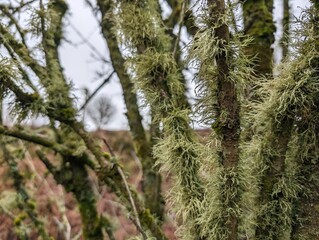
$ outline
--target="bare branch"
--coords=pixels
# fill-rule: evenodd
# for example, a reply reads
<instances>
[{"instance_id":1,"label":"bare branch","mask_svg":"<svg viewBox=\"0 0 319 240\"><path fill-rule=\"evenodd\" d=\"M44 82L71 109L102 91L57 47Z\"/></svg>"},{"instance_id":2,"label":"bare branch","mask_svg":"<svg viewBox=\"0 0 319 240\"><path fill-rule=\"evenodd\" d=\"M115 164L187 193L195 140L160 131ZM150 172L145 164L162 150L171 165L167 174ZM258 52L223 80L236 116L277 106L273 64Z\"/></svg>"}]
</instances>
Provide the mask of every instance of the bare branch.
<instances>
[{"instance_id":1,"label":"bare branch","mask_svg":"<svg viewBox=\"0 0 319 240\"><path fill-rule=\"evenodd\" d=\"M141 224L137 210L135 202L132 196L132 194L124 173L121 167L116 163L114 163L116 168L118 172L121 177L126 189L134 215L135 215L135 221L132 222L137 226L137 228L141 233L144 239L146 240L147 238L147 236L143 230L141 226ZM107 139L103 139L103 141L109 150L109 151L111 155L114 159L116 158L115 154L111 147L106 140Z\"/></svg>"},{"instance_id":2,"label":"bare branch","mask_svg":"<svg viewBox=\"0 0 319 240\"><path fill-rule=\"evenodd\" d=\"M105 63L109 63L111 62L107 60L93 44L91 44L91 42L86 38L88 37L83 36L83 35L71 22L70 25L73 30L74 30L76 34L80 37L83 42L82 43L74 44L77 45L84 43L100 58L98 59Z\"/></svg>"},{"instance_id":3,"label":"bare branch","mask_svg":"<svg viewBox=\"0 0 319 240\"><path fill-rule=\"evenodd\" d=\"M95 89L93 93L88 97L86 101L81 107L79 110L80 111L84 109L91 100L105 84L109 82L115 72L114 69L111 74L103 81L97 89Z\"/></svg>"}]
</instances>

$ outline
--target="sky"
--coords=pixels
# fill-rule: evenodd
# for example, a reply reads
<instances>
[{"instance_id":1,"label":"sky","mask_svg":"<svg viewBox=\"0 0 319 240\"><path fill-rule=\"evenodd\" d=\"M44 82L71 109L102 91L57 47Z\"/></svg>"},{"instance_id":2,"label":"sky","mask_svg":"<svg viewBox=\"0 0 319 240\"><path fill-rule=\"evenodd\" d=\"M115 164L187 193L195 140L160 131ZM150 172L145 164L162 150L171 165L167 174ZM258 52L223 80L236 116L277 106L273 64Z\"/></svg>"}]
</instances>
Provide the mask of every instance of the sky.
<instances>
[{"instance_id":1,"label":"sky","mask_svg":"<svg viewBox=\"0 0 319 240\"><path fill-rule=\"evenodd\" d=\"M77 0L68 0L70 8L70 14L67 21L68 25L65 31L67 39L73 42L75 45L64 43L60 50L62 64L65 68L65 72L68 77L74 84L75 88L79 94L81 88L86 87L93 91L104 79L96 79L95 71L101 71L104 64L97 63L91 55L92 51L90 47L83 43L83 39L79 36L78 31L103 55L108 56L108 51L101 35L99 26L96 19L87 5L83 1ZM109 83L105 85L99 94L109 97L116 110L115 116L111 120L107 127L109 129L115 130L127 128L127 121L125 115L125 105L123 100L121 87L117 78L113 77ZM282 18L282 0L274 0L274 19L277 26L277 30L276 37L277 41L274 45L278 45L278 40L280 39L282 31L280 23ZM302 9L309 5L309 0L291 0L290 3L293 14L298 17ZM86 121L87 127L89 129L93 129L94 125L90 121ZM275 57L278 61L281 55L280 51L275 51ZM107 71L107 66L103 68ZM192 86L190 90L193 91Z\"/></svg>"},{"instance_id":2,"label":"sky","mask_svg":"<svg viewBox=\"0 0 319 240\"><path fill-rule=\"evenodd\" d=\"M103 82L104 78L97 78L96 72L105 72L106 77L113 67L110 67L106 64L96 60L92 55L93 50L91 48L88 44L83 43L83 37L89 41L91 45L99 51L100 55L109 59L109 54L104 40L101 35L100 29L96 17L94 17L90 8L85 4L83 0L68 0L70 10L70 14L67 18L67 23L68 25L65 30L66 38L73 43L64 43L60 50L60 55L66 76L74 83L74 87L79 98L79 102L83 104L83 99L82 88L87 88L92 92ZM125 115L125 106L122 94L122 88L115 74L114 77L104 87L99 93L99 97L101 95L107 96L110 100L112 104L116 109L114 115L107 126L107 128L113 130L126 129L128 125ZM96 126L87 118L86 127L90 130ZM81 37L78 33L78 30L81 34Z\"/></svg>"},{"instance_id":3,"label":"sky","mask_svg":"<svg viewBox=\"0 0 319 240\"><path fill-rule=\"evenodd\" d=\"M90 8L86 5L84 0L67 0L69 7L69 13L66 20L65 36L67 40L60 48L60 56L64 70L67 79L73 83L74 89L74 93L78 100L77 101L78 106L82 106L84 99L83 88L88 88L91 92L98 87L105 78L112 70L108 65L96 60L96 57L92 57L92 46L102 56L108 59L109 54L105 42L101 35L100 28L97 19L100 16L94 16ZM128 125L125 114L125 106L119 81L115 74L110 82L105 85L103 89L99 92L99 96L103 95L108 97L115 109L115 114L105 128L112 130L128 129ZM278 46L278 40L280 39L282 31L280 23L282 18L282 0L274 0L274 18L277 28L275 47ZM293 14L298 17L302 9L310 4L308 0L291 0L290 3ZM94 130L95 126L88 118L85 122L87 130ZM189 95L194 96L193 84L189 84L190 91ZM280 59L280 50L275 51L275 59ZM147 124L148 117L146 115L147 110L143 110L142 113ZM97 72L104 72L103 77L97 77ZM0 0L0 3L8 2L8 0ZM86 43L82 40L86 39Z\"/></svg>"}]
</instances>

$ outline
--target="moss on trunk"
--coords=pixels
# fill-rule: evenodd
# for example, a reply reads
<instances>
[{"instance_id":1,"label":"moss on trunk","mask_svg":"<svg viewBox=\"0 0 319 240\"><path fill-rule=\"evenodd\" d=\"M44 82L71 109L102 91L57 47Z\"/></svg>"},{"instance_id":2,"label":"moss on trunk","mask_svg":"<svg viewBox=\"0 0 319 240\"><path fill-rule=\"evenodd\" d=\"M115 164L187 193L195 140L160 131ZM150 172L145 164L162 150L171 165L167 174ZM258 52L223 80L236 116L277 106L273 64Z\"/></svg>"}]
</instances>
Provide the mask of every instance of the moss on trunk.
<instances>
[{"instance_id":1,"label":"moss on trunk","mask_svg":"<svg viewBox=\"0 0 319 240\"><path fill-rule=\"evenodd\" d=\"M290 13L289 0L283 0L283 18L282 22L283 28L283 35L281 40L282 54L283 60L288 54L288 49L290 30Z\"/></svg>"},{"instance_id":2,"label":"moss on trunk","mask_svg":"<svg viewBox=\"0 0 319 240\"><path fill-rule=\"evenodd\" d=\"M319 239L318 221L319 217L319 163L318 159L319 145L319 137L318 133L319 129L318 121L319 97L318 90L313 93L314 99L310 110L304 110L305 115L301 115L303 119L303 125L299 126L298 134L300 135L299 144L300 150L297 155L297 159L300 171L299 176L303 189L294 209L294 223L291 236L292 240L307 239ZM312 75L310 76L308 81L314 81L318 82L319 76L319 0L312 0L313 6L311 10L308 10L309 18L307 23L309 38L308 42L305 42L304 51L305 55L311 53L307 67L312 70Z\"/></svg>"},{"instance_id":3,"label":"moss on trunk","mask_svg":"<svg viewBox=\"0 0 319 240\"><path fill-rule=\"evenodd\" d=\"M252 43L247 47L246 52L249 55L253 56L257 56L257 61L255 67L257 75L264 74L272 74L273 68L273 50L270 46L275 42L274 33L276 30L273 20L272 10L273 6L273 1L259 0L246 0L243 4L244 28L244 33L254 38L253 39Z\"/></svg>"},{"instance_id":4,"label":"moss on trunk","mask_svg":"<svg viewBox=\"0 0 319 240\"><path fill-rule=\"evenodd\" d=\"M78 203L81 216L82 224L83 229L82 229L84 238L88 240L99 240L103 239L103 235L102 230L103 227L99 216L97 212L96 205L96 201L94 192L92 188L92 184L89 179L87 171L85 166L75 159L69 158L64 158L64 163L60 171L54 174L56 181L64 186L67 192L73 193Z\"/></svg>"},{"instance_id":5,"label":"moss on trunk","mask_svg":"<svg viewBox=\"0 0 319 240\"><path fill-rule=\"evenodd\" d=\"M107 43L110 52L110 56L115 71L120 81L123 91L123 95L127 111L126 115L127 117L134 146L137 155L142 163L143 173L142 186L145 198L145 204L155 216L161 219L163 218L163 212L164 208L163 203L163 199L161 193L161 177L159 173L154 170L154 166L155 160L152 156L152 143L147 139L145 131L142 124L142 119L137 102L137 97L135 92L133 91L134 85L127 73L124 67L125 60L123 58L119 49L117 40L115 35L112 31L114 27L111 19L106 16L112 12L111 1L106 1L98 0L97 2L102 15L102 20L101 24L103 37Z\"/></svg>"},{"instance_id":6,"label":"moss on trunk","mask_svg":"<svg viewBox=\"0 0 319 240\"><path fill-rule=\"evenodd\" d=\"M227 50L230 38L230 34L228 26L222 20L225 14L226 9L224 0L219 0L217 1L207 1L211 8L211 14L213 25L217 26L215 30L215 37L219 42L220 52L216 55L217 75L217 117L213 125L217 137L221 142L221 151L219 154L222 167L225 168L225 173L229 178L224 186L225 189L220 189L221 195L221 200L224 204L227 200L227 204L226 208L231 209L235 209L239 198L237 194L232 195L231 199L227 199L226 195L233 189L237 189L236 180L232 179L235 175L229 173L236 171L239 161L239 148L240 126L239 113L240 109L239 102L237 98L237 92L235 83L230 78L230 54L227 54ZM236 211L234 211L225 218L223 223L227 233L228 233L227 239L233 240L237 239L238 217Z\"/></svg>"},{"instance_id":7,"label":"moss on trunk","mask_svg":"<svg viewBox=\"0 0 319 240\"><path fill-rule=\"evenodd\" d=\"M285 214L281 204L286 195L281 192L276 190L276 185L284 178L286 162L286 154L288 150L288 146L290 139L294 121L288 118L284 118L280 124L273 119L272 129L269 131L264 140L270 146L267 146L265 151L270 151L274 154L267 156L265 164L267 168L263 174L260 185L260 192L258 204L260 212L258 213L257 218L256 239L280 239L288 229L288 227L285 223Z\"/></svg>"},{"instance_id":8,"label":"moss on trunk","mask_svg":"<svg viewBox=\"0 0 319 240\"><path fill-rule=\"evenodd\" d=\"M292 227L291 238L293 240L298 240L319 239L318 218L319 220L319 179L319 164L310 161L302 162L302 169L300 174L303 178L302 180L304 191L297 202L294 208L294 223Z\"/></svg>"}]
</instances>

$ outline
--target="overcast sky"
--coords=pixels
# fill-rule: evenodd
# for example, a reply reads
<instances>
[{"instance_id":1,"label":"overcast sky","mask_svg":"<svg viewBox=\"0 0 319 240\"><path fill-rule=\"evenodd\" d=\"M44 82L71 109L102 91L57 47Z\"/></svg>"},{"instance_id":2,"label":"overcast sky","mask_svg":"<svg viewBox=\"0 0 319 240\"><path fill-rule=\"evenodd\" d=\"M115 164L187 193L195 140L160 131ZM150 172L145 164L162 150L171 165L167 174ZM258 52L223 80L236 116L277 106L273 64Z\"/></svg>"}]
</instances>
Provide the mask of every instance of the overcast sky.
<instances>
[{"instance_id":1,"label":"overcast sky","mask_svg":"<svg viewBox=\"0 0 319 240\"><path fill-rule=\"evenodd\" d=\"M67 77L73 82L78 94L81 88L86 87L92 90L96 88L104 79L97 80L95 73L97 71L107 70L106 67L102 68L103 64L97 62L91 57L92 50L85 43L84 45L81 38L74 29L74 27L79 30L96 49L103 55L108 56L108 52L103 39L100 33L100 29L95 18L92 14L91 10L85 5L84 1L78 0L68 0L70 8L70 15L68 18L69 25L65 31L67 38L75 44L74 46L65 42L61 48L61 58ZM125 115L125 106L123 100L121 87L117 78L113 77L111 81L101 90L100 94L103 94L109 97L116 108L116 114L113 119L108 125L108 129L120 129L127 128L127 121ZM280 24L282 17L282 0L275 0L274 16L277 27L277 39L279 39L282 31ZM309 5L309 0L291 0L291 7L295 16L299 16L301 9ZM87 125L88 129L93 129L93 125L88 120ZM280 56L280 52L277 52L276 57Z\"/></svg>"},{"instance_id":2,"label":"overcast sky","mask_svg":"<svg viewBox=\"0 0 319 240\"><path fill-rule=\"evenodd\" d=\"M108 58L108 51L103 38L101 37L100 28L96 19L97 16L93 16L92 12L86 4L84 0L67 0L69 7L69 14L67 17L65 32L66 38L71 42L64 42L60 49L60 54L65 73L68 79L73 82L75 93L78 99L78 106L83 103L84 95L82 90L84 87L89 88L91 92L98 87L104 79L96 77L96 72L105 72L105 76L113 70L108 68L107 64L103 64L92 57L92 50L83 40L77 31L79 31L88 42L98 51L101 56ZM128 126L125 114L125 107L122 95L122 90L116 75L110 81L98 94L108 96L116 110L113 120L107 125L108 129L116 130L121 129L127 129ZM276 39L280 39L282 30L280 24L282 17L282 0L274 0L275 4L274 11L274 17L277 27ZM310 5L309 0L290 0L291 8L294 15L298 17L302 9ZM91 121L86 121L86 126L89 131L95 128ZM280 51L275 51L277 60L280 57ZM193 90L190 83L190 96L194 96ZM5 3L9 0L0 0L0 3ZM147 116L145 118L147 123ZM143 116L146 111L144 110Z\"/></svg>"},{"instance_id":3,"label":"overcast sky","mask_svg":"<svg viewBox=\"0 0 319 240\"><path fill-rule=\"evenodd\" d=\"M64 43L60 50L61 60L65 70L65 73L68 77L74 83L74 87L78 90L77 95L82 97L78 100L83 104L83 96L80 92L83 87L87 87L92 91L99 86L104 79L102 78L97 78L96 72L105 72L106 74L113 69L107 69L106 64L99 62L92 57L92 49L86 44L83 41L74 28L76 28L99 52L103 56L108 57L108 52L103 38L101 37L100 28L97 21L89 8L82 0L68 0L70 11L70 15L67 21L69 24L65 31L66 37L74 44ZM109 97L116 108L116 112L114 117L107 127L111 129L120 129L127 128L127 121L124 114L125 110L121 87L117 78L113 77L109 83L104 86L99 95L103 94ZM90 121L87 121L88 130L94 127Z\"/></svg>"}]
</instances>

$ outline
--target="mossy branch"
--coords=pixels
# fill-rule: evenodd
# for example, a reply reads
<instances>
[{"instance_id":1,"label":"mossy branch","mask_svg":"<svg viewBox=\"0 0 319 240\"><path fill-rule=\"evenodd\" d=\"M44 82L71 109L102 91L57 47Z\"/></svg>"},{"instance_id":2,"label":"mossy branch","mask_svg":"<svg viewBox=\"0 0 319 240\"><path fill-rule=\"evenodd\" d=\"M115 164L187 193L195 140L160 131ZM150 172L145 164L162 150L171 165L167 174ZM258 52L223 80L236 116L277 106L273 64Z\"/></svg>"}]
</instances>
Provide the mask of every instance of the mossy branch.
<instances>
[{"instance_id":1,"label":"mossy branch","mask_svg":"<svg viewBox=\"0 0 319 240\"><path fill-rule=\"evenodd\" d=\"M119 43L113 30L115 27L112 10L113 8L111 1L97 1L102 17L101 25L103 36L108 46L110 53L110 57L112 61L112 64L122 86L124 99L127 110L126 116L128 121L135 151L142 163L143 173L142 188L145 195L146 203L146 207L149 207L152 213L161 218L163 214L163 209L162 202L160 181L154 183L153 179L160 179L160 174L153 170L155 161L154 157L152 155L152 143L147 138L145 130L142 124L142 117L139 111L139 107L137 101L137 95L134 89L134 84L127 73L125 67L125 61L119 49Z\"/></svg>"},{"instance_id":2,"label":"mossy branch","mask_svg":"<svg viewBox=\"0 0 319 240\"><path fill-rule=\"evenodd\" d=\"M7 148L7 146L2 141L2 147L1 147L3 152L4 158L9 167L10 171L11 176L12 175L14 183L14 186L18 194L18 207L23 211L25 211L28 216L31 220L33 225L43 240L50 240L52 239L49 235L46 228L44 223L39 217L37 212L35 208L35 204L29 195L23 184L23 177L18 168L17 162L16 161Z\"/></svg>"},{"instance_id":3,"label":"mossy branch","mask_svg":"<svg viewBox=\"0 0 319 240\"><path fill-rule=\"evenodd\" d=\"M4 46L7 50L10 56L15 62L22 76L23 81L36 93L38 93L38 91L34 84L32 82L27 71L25 70L22 62L18 58L15 54L11 47L8 43L4 42L3 44Z\"/></svg>"},{"instance_id":4,"label":"mossy branch","mask_svg":"<svg viewBox=\"0 0 319 240\"><path fill-rule=\"evenodd\" d=\"M171 196L178 213L181 218L188 235L200 238L200 224L197 224L196 220L199 215L203 192L198 172L200 163L197 140L193 137L193 132L189 125L189 120L187 107L183 104L185 99L184 93L184 87L181 81L182 78L180 70L171 52L172 47L170 37L165 33L165 29L157 8L157 1L142 1L136 5L134 1L127 1L120 4L120 10L117 22L120 30L116 33L120 35L119 36L132 52L132 56L127 63L130 70L134 72L137 89L143 91L145 99L154 111L154 116L157 122L163 122L163 137L154 148L154 154L159 160L164 169L173 173L176 177L174 191L174 196ZM127 14L129 10L134 9L134 14ZM145 21L144 25L138 24Z\"/></svg>"},{"instance_id":5,"label":"mossy branch","mask_svg":"<svg viewBox=\"0 0 319 240\"><path fill-rule=\"evenodd\" d=\"M2 42L6 42L11 48L19 57L21 61L33 71L40 79L44 79L47 77L45 68L38 63L36 59L32 58L31 54L27 46L26 46L22 43L16 40L15 38L8 30L3 24L0 24L0 41Z\"/></svg>"},{"instance_id":6,"label":"mossy branch","mask_svg":"<svg viewBox=\"0 0 319 240\"><path fill-rule=\"evenodd\" d=\"M9 11L8 6L2 5L0 5L0 11L6 16L10 19L11 24L13 24L17 30L21 38L21 41L24 46L27 46L25 39L25 30L23 30L17 20L18 19L15 19L14 15Z\"/></svg>"},{"instance_id":7,"label":"mossy branch","mask_svg":"<svg viewBox=\"0 0 319 240\"><path fill-rule=\"evenodd\" d=\"M13 137L30 142L49 148L51 148L55 150L59 150L59 152L64 151L64 147L63 146L55 145L55 142L35 134L33 134L29 132L27 132L20 128L15 129L11 129L6 127L2 125L0 125L0 133L4 135Z\"/></svg>"}]
</instances>

